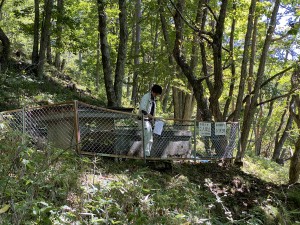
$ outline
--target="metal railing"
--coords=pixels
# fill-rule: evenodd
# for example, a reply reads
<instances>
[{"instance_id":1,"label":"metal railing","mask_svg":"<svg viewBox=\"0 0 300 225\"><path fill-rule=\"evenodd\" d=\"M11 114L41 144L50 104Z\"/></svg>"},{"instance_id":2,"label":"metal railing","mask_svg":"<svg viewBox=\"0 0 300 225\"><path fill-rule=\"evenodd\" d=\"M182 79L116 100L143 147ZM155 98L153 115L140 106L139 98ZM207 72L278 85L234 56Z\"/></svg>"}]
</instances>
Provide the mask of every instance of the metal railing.
<instances>
[{"instance_id":1,"label":"metal railing","mask_svg":"<svg viewBox=\"0 0 300 225\"><path fill-rule=\"evenodd\" d=\"M131 158L136 158L194 160L229 158L234 158L234 151L238 149L239 135L239 123L228 123L200 122L193 120L156 119L163 121L163 129L160 135L153 133L153 142L150 155L146 157L143 145L143 135L144 129L139 125L140 121L138 115L126 112L93 106L80 102L74 101L46 106L31 108L27 108L11 111L2 112L0 123L28 137L37 148L43 148L50 145L57 148L67 149L70 148L74 149L81 154L96 154L104 156Z\"/></svg>"}]
</instances>

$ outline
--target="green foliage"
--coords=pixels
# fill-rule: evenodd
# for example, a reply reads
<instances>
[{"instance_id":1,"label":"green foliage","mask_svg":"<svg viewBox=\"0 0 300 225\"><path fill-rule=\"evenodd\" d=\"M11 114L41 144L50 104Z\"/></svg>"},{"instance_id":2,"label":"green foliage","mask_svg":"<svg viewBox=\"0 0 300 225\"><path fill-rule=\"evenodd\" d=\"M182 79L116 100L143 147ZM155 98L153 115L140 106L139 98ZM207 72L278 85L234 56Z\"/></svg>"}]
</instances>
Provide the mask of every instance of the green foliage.
<instances>
[{"instance_id":1,"label":"green foliage","mask_svg":"<svg viewBox=\"0 0 300 225\"><path fill-rule=\"evenodd\" d=\"M106 223L113 224L117 223L124 224L181 224L188 221L192 223L198 221L204 216L208 217L208 213L204 203L196 199L199 193L200 187L189 182L187 178L183 176L175 177L168 180L169 177L158 172L143 169L139 169L133 173L128 170L124 173L111 178L103 178L93 185L86 187L86 193L94 201L87 201L84 206L88 212L94 214L94 220L99 220Z\"/></svg>"},{"instance_id":2,"label":"green foliage","mask_svg":"<svg viewBox=\"0 0 300 225\"><path fill-rule=\"evenodd\" d=\"M300 208L300 201L299 188L300 190L299 186L296 185L295 187L292 187L288 190L287 195L288 200L293 203L293 208Z\"/></svg>"},{"instance_id":3,"label":"green foliage","mask_svg":"<svg viewBox=\"0 0 300 225\"><path fill-rule=\"evenodd\" d=\"M33 222L29 224L52 224L56 221L55 214L59 212L61 207L69 202L69 198L72 193L80 193L78 188L80 172L84 166L73 152L59 149L47 148L42 150L38 150L30 146L29 139L25 142L21 140L22 135L10 131L2 132L0 136L0 153L2 162L0 166L1 175L0 176L0 206L8 203L10 206L10 210L0 215L2 220L2 224L14 224L18 223L27 224L31 221Z\"/></svg>"},{"instance_id":4,"label":"green foliage","mask_svg":"<svg viewBox=\"0 0 300 225\"><path fill-rule=\"evenodd\" d=\"M245 157L243 170L247 173L249 173L259 178L268 182L270 182L278 184L284 184L288 183L288 177L289 163L287 163L283 166L280 165L274 162L269 159L263 159L265 158L255 156L252 154L251 156L247 156Z\"/></svg>"},{"instance_id":5,"label":"green foliage","mask_svg":"<svg viewBox=\"0 0 300 225\"><path fill-rule=\"evenodd\" d=\"M291 209L286 208L280 199L284 199L281 195L282 188L276 190L272 185L250 177L233 168L221 167L213 163L200 165L174 164L172 170L162 171L158 170L157 164L145 164L141 161L130 160L117 162L106 159L93 158L95 159L79 158L70 150L55 149L48 146L40 151L30 145L29 139L22 143L22 135L4 129L0 136L0 153L2 161L0 168L1 173L0 186L0 216L4 224L13 224L17 221L26 224L70 224L74 223L87 224L245 224L276 224L276 222L286 222L293 221L298 215L291 210L299 204L298 189L290 190L286 195ZM266 170L271 165L256 158L256 164L260 165L259 170ZM269 174L275 172L268 170Z\"/></svg>"}]
</instances>

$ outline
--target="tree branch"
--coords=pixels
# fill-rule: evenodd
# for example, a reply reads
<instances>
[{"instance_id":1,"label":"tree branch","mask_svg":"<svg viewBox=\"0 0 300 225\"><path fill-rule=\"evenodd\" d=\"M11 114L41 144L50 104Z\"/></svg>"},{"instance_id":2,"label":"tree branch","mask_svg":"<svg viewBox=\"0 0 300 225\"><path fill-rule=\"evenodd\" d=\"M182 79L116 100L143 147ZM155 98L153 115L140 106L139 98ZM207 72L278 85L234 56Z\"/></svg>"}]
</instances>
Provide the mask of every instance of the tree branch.
<instances>
[{"instance_id":1,"label":"tree branch","mask_svg":"<svg viewBox=\"0 0 300 225\"><path fill-rule=\"evenodd\" d=\"M214 76L214 73L213 73L209 75L208 75L198 78L198 81L201 82L206 79L212 77L210 76ZM224 70L230 67L231 65L231 63L226 66L222 67L223 71Z\"/></svg>"},{"instance_id":2,"label":"tree branch","mask_svg":"<svg viewBox=\"0 0 300 225\"><path fill-rule=\"evenodd\" d=\"M0 13L2 10L2 8L4 4L5 0L1 0L0 7Z\"/></svg>"},{"instance_id":3,"label":"tree branch","mask_svg":"<svg viewBox=\"0 0 300 225\"><path fill-rule=\"evenodd\" d=\"M296 110L293 108L296 108L292 105L295 103L295 105L298 97L299 99L299 96L293 96L291 100L292 102L292 104L290 104L290 109L289 111L292 116L294 119L298 127L300 126L300 117L299 117L300 115L299 114L295 114L297 113L293 110Z\"/></svg>"},{"instance_id":4,"label":"tree branch","mask_svg":"<svg viewBox=\"0 0 300 225\"><path fill-rule=\"evenodd\" d=\"M299 89L297 88L295 89L293 89L289 92L285 94L277 96L271 99L258 103L257 104L256 106L259 106L267 103L270 102L274 101L280 98L283 98L289 96L297 90Z\"/></svg>"},{"instance_id":5,"label":"tree branch","mask_svg":"<svg viewBox=\"0 0 300 225\"><path fill-rule=\"evenodd\" d=\"M205 37L201 35L203 34L207 35L211 37L213 36L213 33L202 30L201 30L197 27L189 23L186 19L178 9L172 0L168 0L170 1L172 5L178 13L182 19L190 28L196 32L198 32L201 37L206 40L209 40ZM212 43L211 41L208 42Z\"/></svg>"},{"instance_id":6,"label":"tree branch","mask_svg":"<svg viewBox=\"0 0 300 225\"><path fill-rule=\"evenodd\" d=\"M281 40L289 35L288 31L287 33L281 36L282 37L274 38L270 41L273 42Z\"/></svg>"},{"instance_id":7,"label":"tree branch","mask_svg":"<svg viewBox=\"0 0 300 225\"><path fill-rule=\"evenodd\" d=\"M277 77L282 75L286 72L295 67L293 66L295 65L293 65L274 75L265 81L261 84L260 89L266 85L271 81ZM253 91L249 94L247 94L243 100L243 103L246 102L246 101L251 94L254 94L254 91Z\"/></svg>"},{"instance_id":8,"label":"tree branch","mask_svg":"<svg viewBox=\"0 0 300 225\"><path fill-rule=\"evenodd\" d=\"M203 82L201 81L205 80L210 77L214 75L215 74L212 74L205 76L198 79L199 82Z\"/></svg>"},{"instance_id":9,"label":"tree branch","mask_svg":"<svg viewBox=\"0 0 300 225\"><path fill-rule=\"evenodd\" d=\"M213 16L213 18L216 20L214 21L218 21L218 18L217 17L211 8L206 2L205 5Z\"/></svg>"},{"instance_id":10,"label":"tree branch","mask_svg":"<svg viewBox=\"0 0 300 225\"><path fill-rule=\"evenodd\" d=\"M260 88L261 88L266 85L271 81L277 77L284 74L284 73L288 71L294 67L294 65L293 65L276 74L261 84ZM257 106L275 100L279 98L285 97L289 95L298 89L292 89L289 93L279 96L276 97L271 99L257 104ZM254 93L254 91L253 91L249 94L247 94L243 100L243 103L245 103L250 96L250 95ZM230 121L233 117L234 114L236 110L234 110L228 117L226 121Z\"/></svg>"},{"instance_id":11,"label":"tree branch","mask_svg":"<svg viewBox=\"0 0 300 225\"><path fill-rule=\"evenodd\" d=\"M271 81L277 77L282 75L286 72L295 67L293 66L295 65L291 66L276 74L271 77L262 83L260 87L262 88L262 87L266 85Z\"/></svg>"}]
</instances>

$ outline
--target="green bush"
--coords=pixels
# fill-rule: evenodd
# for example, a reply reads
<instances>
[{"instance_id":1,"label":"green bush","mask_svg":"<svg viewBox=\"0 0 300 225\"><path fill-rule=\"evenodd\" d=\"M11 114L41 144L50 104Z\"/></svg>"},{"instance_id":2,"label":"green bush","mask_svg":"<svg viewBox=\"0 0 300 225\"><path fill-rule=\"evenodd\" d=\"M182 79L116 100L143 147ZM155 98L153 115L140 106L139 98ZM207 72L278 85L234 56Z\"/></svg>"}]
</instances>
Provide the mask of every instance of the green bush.
<instances>
[{"instance_id":1,"label":"green bush","mask_svg":"<svg viewBox=\"0 0 300 225\"><path fill-rule=\"evenodd\" d=\"M62 206L70 204L69 198L72 193L76 193L76 195L80 195L79 188L79 178L81 174L80 164L80 160L71 150L53 149L47 148L43 150L38 150L30 145L29 139L24 141L19 133L6 131L1 133L0 138L0 154L1 158L0 171L0 207L6 204L10 206L9 210L1 214L2 224L51 224L56 221L55 216L60 210Z\"/></svg>"}]
</instances>

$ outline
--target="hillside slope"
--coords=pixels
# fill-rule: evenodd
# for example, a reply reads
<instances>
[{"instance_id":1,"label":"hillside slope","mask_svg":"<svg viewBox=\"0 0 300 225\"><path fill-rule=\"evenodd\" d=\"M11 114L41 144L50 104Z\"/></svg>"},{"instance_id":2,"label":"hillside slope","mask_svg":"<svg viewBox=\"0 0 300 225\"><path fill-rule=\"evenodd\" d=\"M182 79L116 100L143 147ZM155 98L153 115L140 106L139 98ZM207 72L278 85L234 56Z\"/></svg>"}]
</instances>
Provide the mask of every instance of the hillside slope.
<instances>
[{"instance_id":1,"label":"hillside slope","mask_svg":"<svg viewBox=\"0 0 300 225\"><path fill-rule=\"evenodd\" d=\"M27 106L35 106L68 101L78 100L98 106L105 106L105 102L92 96L90 91L82 85L80 90L77 85L70 76L57 71L54 67L47 66L44 79L40 80L33 74L31 65L21 61L10 61L10 69L2 73L0 77L1 88L0 91L0 111L11 110Z\"/></svg>"}]
</instances>

